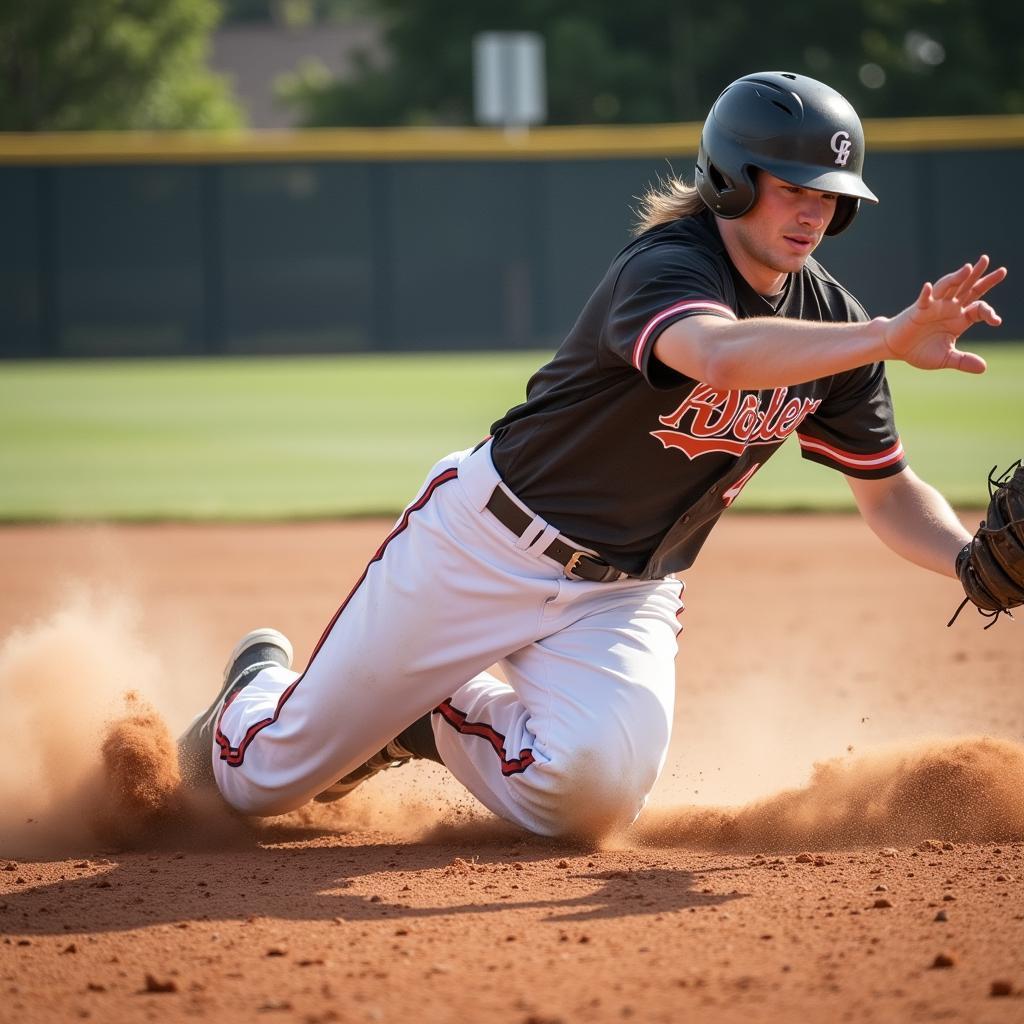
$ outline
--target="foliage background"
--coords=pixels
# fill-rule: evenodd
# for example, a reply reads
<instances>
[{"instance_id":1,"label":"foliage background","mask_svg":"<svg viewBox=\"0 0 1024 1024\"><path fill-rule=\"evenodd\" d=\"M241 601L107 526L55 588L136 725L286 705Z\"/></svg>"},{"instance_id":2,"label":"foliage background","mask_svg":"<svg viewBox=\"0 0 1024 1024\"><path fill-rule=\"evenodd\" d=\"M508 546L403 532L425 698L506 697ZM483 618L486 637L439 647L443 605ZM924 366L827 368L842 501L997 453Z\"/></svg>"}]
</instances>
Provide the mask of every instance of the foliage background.
<instances>
[{"instance_id":1,"label":"foliage background","mask_svg":"<svg viewBox=\"0 0 1024 1024\"><path fill-rule=\"evenodd\" d=\"M349 81L329 81L314 69L291 83L290 96L308 125L472 124L471 44L474 34L488 29L540 32L546 44L550 122L555 124L655 122L701 120L723 84L754 70L786 69L826 80L849 98L863 117L1024 112L1024 5L988 0L809 0L797 4L767 4L750 0L721 0L713 5L689 0L635 0L631 4L596 0L584 6L564 0L517 0L497 6L469 0L377 0L328 8L321 16L340 16L361 9L380 19L391 59L383 63L365 53L358 75Z\"/></svg>"},{"instance_id":2,"label":"foliage background","mask_svg":"<svg viewBox=\"0 0 1024 1024\"><path fill-rule=\"evenodd\" d=\"M243 117L224 82L205 68L209 36L222 14L216 0L0 0L0 131L228 128L240 126Z\"/></svg>"},{"instance_id":3,"label":"foliage background","mask_svg":"<svg viewBox=\"0 0 1024 1024\"><path fill-rule=\"evenodd\" d=\"M32 0L0 0L0 131L219 128L237 127L243 119L226 83L206 68L210 34L219 23L262 22L293 26L361 20L379 25L382 45L357 55L354 73L337 80L317 61L303 62L282 84L283 97L309 126L378 126L472 123L472 39L484 30L534 30L545 39L551 124L700 121L722 85L751 70L784 68L828 80L867 117L1024 112L1024 5L997 0L808 0L798 4L765 4L756 0L720 0L714 5L688 0L593 0L585 6L565 0L511 0L499 6L474 0Z\"/></svg>"}]
</instances>

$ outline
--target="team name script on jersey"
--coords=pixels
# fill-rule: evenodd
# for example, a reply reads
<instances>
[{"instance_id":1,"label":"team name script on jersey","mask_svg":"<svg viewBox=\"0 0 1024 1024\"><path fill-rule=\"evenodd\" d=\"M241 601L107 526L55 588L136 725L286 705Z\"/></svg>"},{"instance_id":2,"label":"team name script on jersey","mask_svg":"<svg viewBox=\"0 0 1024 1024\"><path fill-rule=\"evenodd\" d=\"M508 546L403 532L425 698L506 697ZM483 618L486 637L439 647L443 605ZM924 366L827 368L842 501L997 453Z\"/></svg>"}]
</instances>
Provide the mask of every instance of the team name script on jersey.
<instances>
[{"instance_id":1,"label":"team name script on jersey","mask_svg":"<svg viewBox=\"0 0 1024 1024\"><path fill-rule=\"evenodd\" d=\"M777 444L794 432L802 421L820 406L822 400L795 397L787 401L788 387L775 388L766 407L762 409L760 393L735 390L721 390L699 382L675 411L658 419L664 426L677 429L657 430L650 433L668 449L680 449L692 460L702 455L715 452L741 456L749 445Z\"/></svg>"}]
</instances>

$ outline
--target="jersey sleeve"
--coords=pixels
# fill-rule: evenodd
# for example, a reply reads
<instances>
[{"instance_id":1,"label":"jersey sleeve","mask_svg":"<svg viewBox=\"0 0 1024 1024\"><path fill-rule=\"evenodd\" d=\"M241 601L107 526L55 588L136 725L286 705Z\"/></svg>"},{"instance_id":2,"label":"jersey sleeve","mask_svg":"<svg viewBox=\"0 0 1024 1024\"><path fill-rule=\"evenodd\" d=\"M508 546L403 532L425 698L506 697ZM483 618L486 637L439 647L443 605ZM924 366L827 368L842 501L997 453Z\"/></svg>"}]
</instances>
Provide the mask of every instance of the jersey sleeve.
<instances>
[{"instance_id":1,"label":"jersey sleeve","mask_svg":"<svg viewBox=\"0 0 1024 1024\"><path fill-rule=\"evenodd\" d=\"M681 245L661 244L639 252L627 260L618 277L613 290L602 339L603 356L630 364L656 387L676 387L681 377L651 357L655 341L662 331L676 321L695 315L712 315L733 319L737 318L732 306L733 299L721 270L711 256L697 248Z\"/></svg>"},{"instance_id":2,"label":"jersey sleeve","mask_svg":"<svg viewBox=\"0 0 1024 1024\"><path fill-rule=\"evenodd\" d=\"M827 395L815 412L802 422L797 432L803 458L838 470L849 476L871 479L895 475L907 466L903 449L895 426L892 401L883 363L874 363L833 377Z\"/></svg>"}]
</instances>

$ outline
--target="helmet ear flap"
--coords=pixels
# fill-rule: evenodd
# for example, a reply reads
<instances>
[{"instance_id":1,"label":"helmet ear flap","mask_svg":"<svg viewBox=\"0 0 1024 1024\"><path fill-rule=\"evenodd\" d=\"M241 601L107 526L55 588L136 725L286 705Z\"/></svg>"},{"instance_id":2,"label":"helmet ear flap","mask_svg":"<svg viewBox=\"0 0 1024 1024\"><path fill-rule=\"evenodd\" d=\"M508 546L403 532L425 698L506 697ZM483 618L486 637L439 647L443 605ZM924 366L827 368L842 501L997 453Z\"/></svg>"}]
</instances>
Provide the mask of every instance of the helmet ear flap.
<instances>
[{"instance_id":1,"label":"helmet ear flap","mask_svg":"<svg viewBox=\"0 0 1024 1024\"><path fill-rule=\"evenodd\" d=\"M848 227L858 212L860 204L860 199L848 196L838 196L834 215L824 234L831 236L837 235Z\"/></svg>"},{"instance_id":2,"label":"helmet ear flap","mask_svg":"<svg viewBox=\"0 0 1024 1024\"><path fill-rule=\"evenodd\" d=\"M747 166L742 166L736 179L731 179L714 163L710 160L702 145L698 157L695 176L695 185L700 196L713 213L725 219L732 219L742 216L751 208L756 198L755 170Z\"/></svg>"}]
</instances>

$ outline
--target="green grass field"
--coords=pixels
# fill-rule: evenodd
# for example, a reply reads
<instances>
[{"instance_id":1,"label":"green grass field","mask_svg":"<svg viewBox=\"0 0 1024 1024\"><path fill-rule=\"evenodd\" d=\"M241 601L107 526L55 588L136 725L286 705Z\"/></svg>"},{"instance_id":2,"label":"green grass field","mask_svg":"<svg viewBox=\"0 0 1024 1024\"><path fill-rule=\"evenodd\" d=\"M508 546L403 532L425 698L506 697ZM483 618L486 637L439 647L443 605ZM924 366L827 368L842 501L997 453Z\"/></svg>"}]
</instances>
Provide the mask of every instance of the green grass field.
<instances>
[{"instance_id":1,"label":"green grass field","mask_svg":"<svg viewBox=\"0 0 1024 1024\"><path fill-rule=\"evenodd\" d=\"M523 396L527 377L547 356L544 352L459 355L302 357L217 360L163 360L0 363L0 520L133 519L261 519L389 513L401 509L437 457L484 437L494 419ZM979 506L988 498L983 478L993 464L1005 465L1024 454L1024 345L977 346L991 366L982 378L945 372L926 374L892 364L890 374L901 434L914 468L961 506ZM791 440L746 489L736 508L851 508L848 490L839 475L802 461Z\"/></svg>"}]
</instances>

